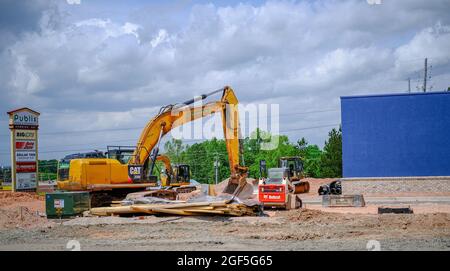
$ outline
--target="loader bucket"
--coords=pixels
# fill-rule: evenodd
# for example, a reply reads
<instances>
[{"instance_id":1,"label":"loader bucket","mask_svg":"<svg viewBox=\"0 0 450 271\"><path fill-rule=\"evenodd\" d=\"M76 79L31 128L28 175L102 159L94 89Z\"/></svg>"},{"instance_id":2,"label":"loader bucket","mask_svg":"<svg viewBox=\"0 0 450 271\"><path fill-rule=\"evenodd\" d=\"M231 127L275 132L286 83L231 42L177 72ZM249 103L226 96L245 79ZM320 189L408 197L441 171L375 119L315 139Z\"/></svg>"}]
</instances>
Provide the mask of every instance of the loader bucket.
<instances>
[{"instance_id":1,"label":"loader bucket","mask_svg":"<svg viewBox=\"0 0 450 271\"><path fill-rule=\"evenodd\" d=\"M294 194L308 193L310 189L310 185L309 182L305 181L302 181L294 186Z\"/></svg>"}]
</instances>

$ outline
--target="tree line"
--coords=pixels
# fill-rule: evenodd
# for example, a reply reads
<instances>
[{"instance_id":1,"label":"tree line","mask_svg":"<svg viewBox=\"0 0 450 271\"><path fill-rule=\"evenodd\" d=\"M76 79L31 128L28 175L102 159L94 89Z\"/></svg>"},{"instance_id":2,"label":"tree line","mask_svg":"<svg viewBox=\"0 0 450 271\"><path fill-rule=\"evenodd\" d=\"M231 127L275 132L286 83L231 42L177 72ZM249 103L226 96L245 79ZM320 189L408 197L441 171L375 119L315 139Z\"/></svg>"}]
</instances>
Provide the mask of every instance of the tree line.
<instances>
[{"instance_id":1,"label":"tree line","mask_svg":"<svg viewBox=\"0 0 450 271\"><path fill-rule=\"evenodd\" d=\"M265 160L267 164L267 168L278 167L278 158L288 156L300 156L304 165L304 172L308 177L321 178L333 178L342 176L342 135L341 128L337 129L333 128L329 133L323 149L321 149L316 145L309 144L305 138L301 138L295 142L290 142L286 135L277 135L275 136L263 131L257 131L250 137L243 139L241 143L243 150L243 159L242 163L249 168L249 176L253 178L259 178L259 164L260 160ZM190 145L183 144L181 140L173 139L165 143L165 154L170 158L172 163L177 164L186 164L190 165L193 179L203 183L213 183L215 179L215 169L214 164L217 160L220 166L218 168L219 181L227 178L230 174L228 156L226 149L225 140L213 139ZM271 150L264 150L260 144L266 142L279 140L276 148Z\"/></svg>"},{"instance_id":2,"label":"tree line","mask_svg":"<svg viewBox=\"0 0 450 271\"><path fill-rule=\"evenodd\" d=\"M286 135L272 135L266 132L258 130L250 137L243 139L241 143L243 151L243 159L242 164L249 167L249 176L253 178L259 178L259 162L264 159L267 164L267 168L278 167L278 158L288 156L300 156L304 165L304 172L306 176L316 178L336 178L342 176L342 135L341 128L337 129L333 128L329 133L322 150L317 145L309 144L307 140L303 137L295 142L290 142ZM215 179L215 169L214 164L216 160L219 164L218 171L218 178L220 182L230 176L228 156L225 141L214 138L212 139L190 145L183 144L182 140L172 139L164 144L164 152L171 160L172 164L189 164L192 174L192 179L202 183L214 183ZM56 179L57 166L58 160L39 160L39 180ZM271 141L278 141L277 147L271 150L264 150L260 145ZM163 166L161 163L157 163L157 174Z\"/></svg>"}]
</instances>

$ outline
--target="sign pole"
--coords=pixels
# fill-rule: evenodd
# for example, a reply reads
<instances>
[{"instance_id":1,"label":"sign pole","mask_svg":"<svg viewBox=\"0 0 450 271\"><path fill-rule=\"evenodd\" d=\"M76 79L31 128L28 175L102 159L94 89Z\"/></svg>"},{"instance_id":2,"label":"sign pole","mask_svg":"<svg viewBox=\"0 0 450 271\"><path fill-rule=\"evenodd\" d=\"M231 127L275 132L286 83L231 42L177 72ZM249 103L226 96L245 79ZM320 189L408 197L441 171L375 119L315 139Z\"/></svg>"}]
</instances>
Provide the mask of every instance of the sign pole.
<instances>
[{"instance_id":1,"label":"sign pole","mask_svg":"<svg viewBox=\"0 0 450 271\"><path fill-rule=\"evenodd\" d=\"M39 123L38 121L40 113L28 108L22 108L8 112L9 118L9 128L11 131L11 168L12 186L11 188L13 192L22 191L37 191L39 186L38 169L38 129Z\"/></svg>"},{"instance_id":2,"label":"sign pole","mask_svg":"<svg viewBox=\"0 0 450 271\"><path fill-rule=\"evenodd\" d=\"M15 151L16 153L15 146L15 133L14 129L9 130L11 131L11 188L12 192L16 192L16 178L15 174L16 172L15 163L16 165L15 158Z\"/></svg>"},{"instance_id":3,"label":"sign pole","mask_svg":"<svg viewBox=\"0 0 450 271\"><path fill-rule=\"evenodd\" d=\"M36 133L35 145L36 153L36 164L35 168L36 176L36 192L39 193L39 163L38 146L38 138L39 140L38 133L38 126L35 131Z\"/></svg>"}]
</instances>

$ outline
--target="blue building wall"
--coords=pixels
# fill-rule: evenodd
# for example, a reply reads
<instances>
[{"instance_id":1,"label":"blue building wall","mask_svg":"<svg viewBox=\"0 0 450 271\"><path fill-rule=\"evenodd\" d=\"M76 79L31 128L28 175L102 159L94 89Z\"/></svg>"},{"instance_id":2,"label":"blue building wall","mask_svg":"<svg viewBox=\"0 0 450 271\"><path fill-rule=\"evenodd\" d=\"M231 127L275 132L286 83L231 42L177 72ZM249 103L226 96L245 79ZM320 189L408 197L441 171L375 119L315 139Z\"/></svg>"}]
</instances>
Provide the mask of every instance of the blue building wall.
<instances>
[{"instance_id":1,"label":"blue building wall","mask_svg":"<svg viewBox=\"0 0 450 271\"><path fill-rule=\"evenodd\" d=\"M343 147L343 177L388 177L411 176L450 176L450 92L432 92L425 93L361 96L341 97L341 103Z\"/></svg>"}]
</instances>

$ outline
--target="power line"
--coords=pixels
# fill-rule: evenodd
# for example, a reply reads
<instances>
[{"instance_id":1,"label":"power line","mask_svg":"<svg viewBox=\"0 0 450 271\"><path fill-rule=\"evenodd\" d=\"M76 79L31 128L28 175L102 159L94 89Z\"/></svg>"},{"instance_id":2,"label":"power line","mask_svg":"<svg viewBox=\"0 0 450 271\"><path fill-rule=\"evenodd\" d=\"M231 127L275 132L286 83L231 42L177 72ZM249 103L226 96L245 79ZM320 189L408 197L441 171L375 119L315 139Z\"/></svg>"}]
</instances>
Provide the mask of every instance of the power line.
<instances>
[{"instance_id":1,"label":"power line","mask_svg":"<svg viewBox=\"0 0 450 271\"><path fill-rule=\"evenodd\" d=\"M90 130L75 130L71 131L51 132L47 132L39 133L39 135L55 135L70 134L89 133L101 132L118 131L123 131L134 130L143 129L143 127L130 127L128 128L114 128L110 129ZM9 136L9 134L0 134L0 136Z\"/></svg>"},{"instance_id":2,"label":"power line","mask_svg":"<svg viewBox=\"0 0 450 271\"><path fill-rule=\"evenodd\" d=\"M335 127L341 124L339 123L337 124L331 124L316 126L306 127L294 129L287 130L281 131L279 132L284 133L295 131L306 130L312 129L316 129L330 127Z\"/></svg>"},{"instance_id":3,"label":"power line","mask_svg":"<svg viewBox=\"0 0 450 271\"><path fill-rule=\"evenodd\" d=\"M132 130L143 129L143 127L130 127L128 128L115 128L109 129L91 130L80 130L70 131L52 132L48 132L40 133L40 135L57 135L64 134L83 133L104 132L115 131L125 131Z\"/></svg>"},{"instance_id":4,"label":"power line","mask_svg":"<svg viewBox=\"0 0 450 271\"><path fill-rule=\"evenodd\" d=\"M90 130L74 130L70 131L48 132L44 132L38 134L40 135L57 135L70 134L91 133L103 132L118 131L119 131L142 130L144 126L140 126L142 127L138 127L116 128L100 129ZM322 113L329 112L336 112L341 110L336 108L337 109L329 109L312 111L298 112L297 112L275 115L273 117L279 116L279 117L295 115L308 114ZM0 136L9 136L9 134L0 134Z\"/></svg>"},{"instance_id":5,"label":"power line","mask_svg":"<svg viewBox=\"0 0 450 271\"><path fill-rule=\"evenodd\" d=\"M308 114L318 113L333 112L337 112L341 110L339 109L329 109L325 110L309 111L303 112L299 112L283 114L272 116L274 117L279 116L279 117L295 115Z\"/></svg>"},{"instance_id":6,"label":"power line","mask_svg":"<svg viewBox=\"0 0 450 271\"><path fill-rule=\"evenodd\" d=\"M75 149L55 150L43 151L39 151L39 154L57 153L68 152L79 152L92 151L93 149L100 150L106 150L105 147L91 147L93 148ZM316 126L305 127L292 129L284 130L280 131L280 133L287 133L297 131L307 130L324 128L331 127L335 127L341 124L338 124L340 123L336 124L328 124L324 125ZM191 139L189 140L183 140L183 143L184 142L202 141L206 139ZM3 152L5 153L0 153L0 155L10 155L10 153L8 152Z\"/></svg>"},{"instance_id":7,"label":"power line","mask_svg":"<svg viewBox=\"0 0 450 271\"><path fill-rule=\"evenodd\" d=\"M318 129L330 127L334 127L340 125L339 123L335 123L333 124L328 124L316 126L312 126L299 128L285 130L281 130L280 133L288 133L296 131L301 131L314 129ZM38 153L54 153L69 152L86 151L90 151L94 149L101 150L105 150L104 146L100 147L96 147L80 149L70 150L57 150L41 151ZM184 143L189 142L208 140L209 139L200 138L202 139L187 139L183 140ZM109 141L112 142L126 142L131 141L136 139L123 139L125 140L121 140ZM75 146L84 146L89 144L74 144L72 145L63 145L64 147ZM10 155L10 153L8 152L2 152L4 153L0 153L0 155ZM89 143L92 144L98 144L96 143Z\"/></svg>"}]
</instances>

